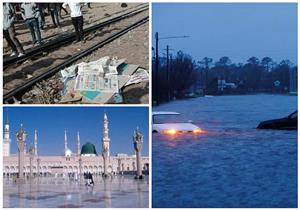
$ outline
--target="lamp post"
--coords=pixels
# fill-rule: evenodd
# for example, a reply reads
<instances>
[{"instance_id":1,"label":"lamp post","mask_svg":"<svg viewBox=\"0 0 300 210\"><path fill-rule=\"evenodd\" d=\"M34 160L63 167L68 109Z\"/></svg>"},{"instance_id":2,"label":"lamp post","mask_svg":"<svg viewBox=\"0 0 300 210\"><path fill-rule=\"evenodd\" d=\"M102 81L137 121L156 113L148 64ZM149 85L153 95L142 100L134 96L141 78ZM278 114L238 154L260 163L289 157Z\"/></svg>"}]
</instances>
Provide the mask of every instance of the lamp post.
<instances>
[{"instance_id":1,"label":"lamp post","mask_svg":"<svg viewBox=\"0 0 300 210\"><path fill-rule=\"evenodd\" d=\"M143 141L143 135L140 133L138 127L134 132L133 137L133 141L134 147L136 154L136 160L137 172L135 178L138 179L143 179L141 164L141 153Z\"/></svg>"},{"instance_id":2,"label":"lamp post","mask_svg":"<svg viewBox=\"0 0 300 210\"><path fill-rule=\"evenodd\" d=\"M108 157L109 159L108 150L105 148L104 147L102 154L104 165L104 172L103 176L106 177L108 177L108 173L107 169L108 165Z\"/></svg>"},{"instance_id":3,"label":"lamp post","mask_svg":"<svg viewBox=\"0 0 300 210\"><path fill-rule=\"evenodd\" d=\"M30 167L30 178L34 177L32 175L32 164L35 153L35 150L32 144L29 149L29 153Z\"/></svg>"},{"instance_id":4,"label":"lamp post","mask_svg":"<svg viewBox=\"0 0 300 210\"><path fill-rule=\"evenodd\" d=\"M155 78L156 84L155 88L156 104L158 106L160 102L159 101L159 93L158 95L159 89L159 79L158 74L159 58L159 49L158 51L159 44L159 40L170 39L183 38L187 38L190 36L177 36L163 37L159 37L158 31L157 33L156 31L155 36L156 51L155 66Z\"/></svg>"},{"instance_id":5,"label":"lamp post","mask_svg":"<svg viewBox=\"0 0 300 210\"><path fill-rule=\"evenodd\" d=\"M25 130L24 131L23 126L21 123L21 127L20 129L17 133L16 136L18 147L18 178L19 182L25 181L24 180L24 176L23 172L24 164L24 160L25 152L24 154L25 142L28 136Z\"/></svg>"},{"instance_id":6,"label":"lamp post","mask_svg":"<svg viewBox=\"0 0 300 210\"><path fill-rule=\"evenodd\" d=\"M82 170L82 159L80 155L79 160L79 182L81 182Z\"/></svg>"},{"instance_id":7,"label":"lamp post","mask_svg":"<svg viewBox=\"0 0 300 210\"><path fill-rule=\"evenodd\" d=\"M37 161L37 168L38 178L40 175L40 158L38 156Z\"/></svg>"},{"instance_id":8,"label":"lamp post","mask_svg":"<svg viewBox=\"0 0 300 210\"><path fill-rule=\"evenodd\" d=\"M118 173L121 174L122 174L121 165L121 159L122 158L118 157Z\"/></svg>"}]
</instances>

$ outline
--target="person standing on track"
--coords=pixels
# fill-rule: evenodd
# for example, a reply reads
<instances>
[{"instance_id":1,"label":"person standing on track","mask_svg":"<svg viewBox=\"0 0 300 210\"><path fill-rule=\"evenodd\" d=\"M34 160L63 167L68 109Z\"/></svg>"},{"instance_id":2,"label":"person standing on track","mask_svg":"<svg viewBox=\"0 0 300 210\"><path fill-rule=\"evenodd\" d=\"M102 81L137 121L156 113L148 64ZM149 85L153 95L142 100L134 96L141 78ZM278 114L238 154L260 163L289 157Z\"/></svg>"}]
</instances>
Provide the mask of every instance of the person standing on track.
<instances>
[{"instance_id":1,"label":"person standing on track","mask_svg":"<svg viewBox=\"0 0 300 210\"><path fill-rule=\"evenodd\" d=\"M44 3L37 3L38 11L39 9L39 14L38 18L39 28L42 30L44 30L45 21L44 12Z\"/></svg>"},{"instance_id":2,"label":"person standing on track","mask_svg":"<svg viewBox=\"0 0 300 210\"><path fill-rule=\"evenodd\" d=\"M59 20L59 16L60 4L58 3L49 3L48 6L48 10L50 13L54 27L58 28L57 27L61 28Z\"/></svg>"},{"instance_id":3,"label":"person standing on track","mask_svg":"<svg viewBox=\"0 0 300 210\"><path fill-rule=\"evenodd\" d=\"M67 4L69 7L71 12L70 16L71 15L72 22L74 26L76 35L76 42L82 41L80 42L84 43L85 42L84 38L83 29L83 16L81 10L81 5L80 3L70 2L67 2L63 3L63 8L66 8Z\"/></svg>"},{"instance_id":4,"label":"person standing on track","mask_svg":"<svg viewBox=\"0 0 300 210\"><path fill-rule=\"evenodd\" d=\"M66 16L67 15L69 14L67 10L66 9L62 7L63 3L59 3L59 15L62 20L63 18L63 17L61 13L61 10L64 10Z\"/></svg>"},{"instance_id":5,"label":"person standing on track","mask_svg":"<svg viewBox=\"0 0 300 210\"><path fill-rule=\"evenodd\" d=\"M22 17L25 21L25 22L31 33L33 44L34 45L38 43L40 45L42 44L41 35L38 20L39 14L39 10L35 3L34 3L25 2L21 4L21 13Z\"/></svg>"},{"instance_id":6,"label":"person standing on track","mask_svg":"<svg viewBox=\"0 0 300 210\"><path fill-rule=\"evenodd\" d=\"M25 53L23 48L16 36L14 24L15 16L15 12L14 8L11 3L4 3L3 6L3 34L8 44L11 48L12 50L12 54L9 56L13 56L18 54L18 57L20 57L24 55Z\"/></svg>"}]
</instances>

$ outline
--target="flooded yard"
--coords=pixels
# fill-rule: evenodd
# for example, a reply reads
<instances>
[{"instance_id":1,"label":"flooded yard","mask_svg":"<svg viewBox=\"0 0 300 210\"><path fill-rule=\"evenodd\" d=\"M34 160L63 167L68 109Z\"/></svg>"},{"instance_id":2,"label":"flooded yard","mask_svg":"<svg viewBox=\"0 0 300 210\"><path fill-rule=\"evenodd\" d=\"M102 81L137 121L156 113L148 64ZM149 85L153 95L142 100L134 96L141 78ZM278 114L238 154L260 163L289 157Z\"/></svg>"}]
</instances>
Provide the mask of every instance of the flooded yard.
<instances>
[{"instance_id":1,"label":"flooded yard","mask_svg":"<svg viewBox=\"0 0 300 210\"><path fill-rule=\"evenodd\" d=\"M181 113L187 118L206 131L197 137L181 135L171 139L159 134L153 134L152 147L153 166L152 201L153 207L271 207L275 208L284 207L297 207L297 131L273 130L259 130L255 128L261 121L284 117L297 110L297 96L271 95L259 95L203 97L187 100L176 101L153 108L153 111L176 111Z\"/></svg>"}]
</instances>

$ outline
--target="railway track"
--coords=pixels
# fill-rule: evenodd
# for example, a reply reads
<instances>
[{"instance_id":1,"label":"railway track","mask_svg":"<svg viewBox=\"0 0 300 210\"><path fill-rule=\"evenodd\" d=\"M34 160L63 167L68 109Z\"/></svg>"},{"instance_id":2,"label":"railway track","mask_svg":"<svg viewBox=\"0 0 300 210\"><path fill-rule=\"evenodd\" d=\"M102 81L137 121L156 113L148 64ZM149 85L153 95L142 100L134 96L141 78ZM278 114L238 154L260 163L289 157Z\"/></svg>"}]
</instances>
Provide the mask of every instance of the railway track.
<instances>
[{"instance_id":1,"label":"railway track","mask_svg":"<svg viewBox=\"0 0 300 210\"><path fill-rule=\"evenodd\" d=\"M52 51L62 46L73 42L76 38L75 32L74 32L67 34L60 37L54 40L52 40L40 46L32 48L26 51L25 55L21 57L14 56L3 59L3 69L5 69L11 65L16 64L22 63L31 58L41 55L46 52ZM84 33L85 35L110 25L118 22L127 18L134 16L147 10L148 10L148 5L142 5L142 6L134 10L118 16L103 22L95 25L88 28L84 29Z\"/></svg>"},{"instance_id":2,"label":"railway track","mask_svg":"<svg viewBox=\"0 0 300 210\"><path fill-rule=\"evenodd\" d=\"M145 17L141 18L128 26L119 31L108 36L108 37L89 48L82 51L76 54L65 60L61 63L53 67L39 75L27 81L20 86L3 94L3 103L14 103L16 97L17 99L21 96L27 91L31 89L35 84L48 78L54 75L61 70L71 65L75 62L90 54L94 51L117 39L123 35L136 28L148 22L149 21L149 17L148 15ZM145 8L139 10L134 12L132 12L126 17L130 17L140 13L143 11L147 10L146 6ZM100 28L94 25L94 30L96 30ZM124 20L124 14L123 16L122 14L123 18Z\"/></svg>"}]
</instances>

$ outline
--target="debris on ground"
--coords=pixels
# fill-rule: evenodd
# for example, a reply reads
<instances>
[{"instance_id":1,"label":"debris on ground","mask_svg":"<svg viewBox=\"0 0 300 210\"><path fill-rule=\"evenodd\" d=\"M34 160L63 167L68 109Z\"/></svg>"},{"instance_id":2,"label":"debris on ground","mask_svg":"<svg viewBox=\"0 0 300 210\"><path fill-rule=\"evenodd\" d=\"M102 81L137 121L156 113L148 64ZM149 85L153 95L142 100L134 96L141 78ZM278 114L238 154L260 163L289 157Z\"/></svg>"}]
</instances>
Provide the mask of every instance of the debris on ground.
<instances>
[{"instance_id":1,"label":"debris on ground","mask_svg":"<svg viewBox=\"0 0 300 210\"><path fill-rule=\"evenodd\" d=\"M29 104L49 104L58 103L60 100L61 94L60 94L63 89L64 84L61 80L60 76L56 75L47 80L43 80L42 82L36 84L30 91L25 93L22 97L22 103Z\"/></svg>"},{"instance_id":2,"label":"debris on ground","mask_svg":"<svg viewBox=\"0 0 300 210\"><path fill-rule=\"evenodd\" d=\"M103 104L108 102L117 103L123 103L122 88L130 85L149 81L149 75L147 71L137 65L125 63L126 59L120 59L113 57L106 56L94 61L88 63L84 62L74 65L65 69L60 72L61 76L61 80L64 85L59 103L73 103L71 102L92 103Z\"/></svg>"},{"instance_id":3,"label":"debris on ground","mask_svg":"<svg viewBox=\"0 0 300 210\"><path fill-rule=\"evenodd\" d=\"M121 3L121 7L124 8L128 6L126 3Z\"/></svg>"}]
</instances>

